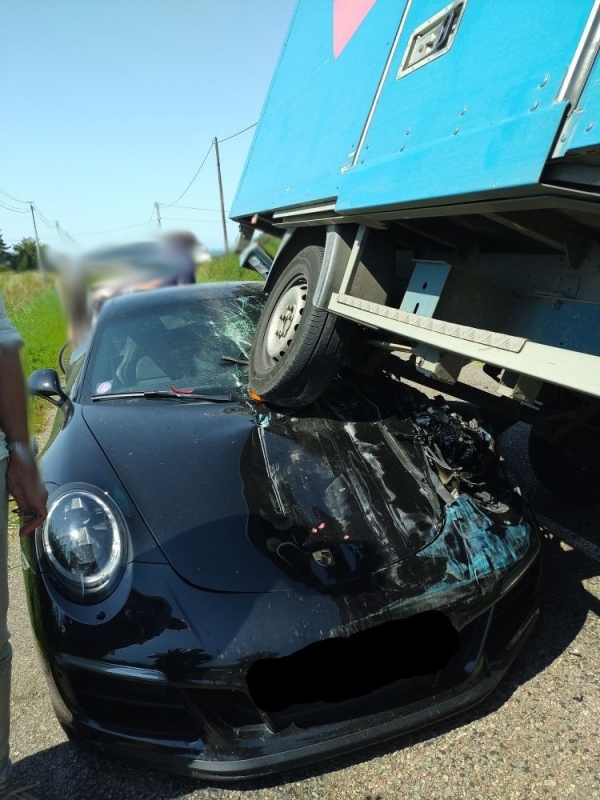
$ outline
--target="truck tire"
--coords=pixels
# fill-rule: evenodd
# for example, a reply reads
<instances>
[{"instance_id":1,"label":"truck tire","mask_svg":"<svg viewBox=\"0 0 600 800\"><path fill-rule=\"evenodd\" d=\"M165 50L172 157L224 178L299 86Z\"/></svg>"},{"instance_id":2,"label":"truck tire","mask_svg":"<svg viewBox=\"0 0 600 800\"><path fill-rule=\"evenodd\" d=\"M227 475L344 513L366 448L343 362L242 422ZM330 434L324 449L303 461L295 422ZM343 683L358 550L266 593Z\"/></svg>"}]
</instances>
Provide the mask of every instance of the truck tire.
<instances>
[{"instance_id":1,"label":"truck tire","mask_svg":"<svg viewBox=\"0 0 600 800\"><path fill-rule=\"evenodd\" d=\"M311 245L301 250L283 270L270 293L260 317L249 359L249 387L259 396L277 405L288 407L302 407L316 401L335 376L356 328L347 321L314 307L313 296L323 261L324 247Z\"/></svg>"},{"instance_id":2,"label":"truck tire","mask_svg":"<svg viewBox=\"0 0 600 800\"><path fill-rule=\"evenodd\" d=\"M551 491L567 500L587 505L600 505L600 495L598 489L600 485L600 436L597 432L589 430L586 426L582 426L579 430L575 430L561 442L553 442L543 438L532 429L529 438L529 459L534 473L542 485Z\"/></svg>"}]
</instances>

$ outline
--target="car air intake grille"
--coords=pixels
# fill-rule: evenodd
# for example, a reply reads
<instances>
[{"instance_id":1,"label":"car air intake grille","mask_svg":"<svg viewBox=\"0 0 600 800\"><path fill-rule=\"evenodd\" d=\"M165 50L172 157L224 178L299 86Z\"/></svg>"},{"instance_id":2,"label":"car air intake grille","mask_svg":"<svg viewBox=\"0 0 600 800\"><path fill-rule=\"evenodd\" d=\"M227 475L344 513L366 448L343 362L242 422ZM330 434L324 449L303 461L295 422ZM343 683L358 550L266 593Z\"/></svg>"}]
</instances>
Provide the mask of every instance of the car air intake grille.
<instances>
[{"instance_id":1,"label":"car air intake grille","mask_svg":"<svg viewBox=\"0 0 600 800\"><path fill-rule=\"evenodd\" d=\"M201 735L201 724L189 707L182 691L162 684L123 679L94 672L68 670L68 676L62 677L68 681L67 694L71 695L84 715L103 727L112 728L120 732L147 737L186 740L197 740Z\"/></svg>"},{"instance_id":2,"label":"car air intake grille","mask_svg":"<svg viewBox=\"0 0 600 800\"><path fill-rule=\"evenodd\" d=\"M194 706L202 717L212 714L217 716L221 726L228 728L241 729L263 725L265 721L247 694L237 689L226 687L221 688L199 689L186 689L185 694L187 698Z\"/></svg>"}]
</instances>

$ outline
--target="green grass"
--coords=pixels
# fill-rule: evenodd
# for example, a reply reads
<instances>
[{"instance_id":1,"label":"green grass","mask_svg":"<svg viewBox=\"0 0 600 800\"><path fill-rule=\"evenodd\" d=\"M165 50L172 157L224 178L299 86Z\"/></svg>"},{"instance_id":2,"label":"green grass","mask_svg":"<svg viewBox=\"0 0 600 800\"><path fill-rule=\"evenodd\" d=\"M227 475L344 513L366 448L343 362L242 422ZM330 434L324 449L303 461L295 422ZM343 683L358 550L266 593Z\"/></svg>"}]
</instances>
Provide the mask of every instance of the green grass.
<instances>
[{"instance_id":1,"label":"green grass","mask_svg":"<svg viewBox=\"0 0 600 800\"><path fill-rule=\"evenodd\" d=\"M58 369L58 354L66 339L66 322L54 286L31 280L33 275L27 273L9 277L24 280L20 286L15 282L5 296L5 300L9 317L26 342L21 354L25 376L37 369L47 367ZM47 401L33 398L30 409L30 428L33 435L39 436L47 424L51 407Z\"/></svg>"},{"instance_id":2,"label":"green grass","mask_svg":"<svg viewBox=\"0 0 600 800\"><path fill-rule=\"evenodd\" d=\"M266 251L270 255L274 258L278 250L281 240L280 238L267 234L262 234L259 238L259 243Z\"/></svg>"},{"instance_id":3,"label":"green grass","mask_svg":"<svg viewBox=\"0 0 600 800\"><path fill-rule=\"evenodd\" d=\"M199 265L196 271L196 279L198 283L238 281L251 280L263 280L261 276L253 270L243 268L239 266L239 257L235 253L230 255L214 258L210 261Z\"/></svg>"},{"instance_id":4,"label":"green grass","mask_svg":"<svg viewBox=\"0 0 600 800\"><path fill-rule=\"evenodd\" d=\"M38 272L31 272L15 273L11 271L0 272L0 291L3 296L7 310L13 309L26 304L32 300L36 295L48 288L48 284L45 284L41 276Z\"/></svg>"}]
</instances>

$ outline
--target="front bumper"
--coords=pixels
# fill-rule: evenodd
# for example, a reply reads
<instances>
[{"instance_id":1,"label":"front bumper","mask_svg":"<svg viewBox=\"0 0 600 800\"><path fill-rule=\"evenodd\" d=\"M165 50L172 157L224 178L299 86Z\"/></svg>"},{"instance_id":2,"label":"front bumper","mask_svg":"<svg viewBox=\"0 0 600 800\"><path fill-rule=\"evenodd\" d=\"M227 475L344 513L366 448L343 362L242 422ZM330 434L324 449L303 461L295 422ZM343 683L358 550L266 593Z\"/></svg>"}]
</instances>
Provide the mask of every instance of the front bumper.
<instances>
[{"instance_id":1,"label":"front bumper","mask_svg":"<svg viewBox=\"0 0 600 800\"><path fill-rule=\"evenodd\" d=\"M179 772L225 780L256 776L306 764L382 742L460 712L482 701L496 686L510 666L533 627L538 613L539 555L527 571L501 599L477 615L462 629L460 649L444 671L424 678L400 681L364 698L355 698L339 704L322 703L308 709L292 709L280 715L259 714L247 695L224 684L220 692L205 682L169 679L160 670L142 669L64 654L49 660L57 716L71 737L94 743L117 755L149 762Z\"/></svg>"}]
</instances>

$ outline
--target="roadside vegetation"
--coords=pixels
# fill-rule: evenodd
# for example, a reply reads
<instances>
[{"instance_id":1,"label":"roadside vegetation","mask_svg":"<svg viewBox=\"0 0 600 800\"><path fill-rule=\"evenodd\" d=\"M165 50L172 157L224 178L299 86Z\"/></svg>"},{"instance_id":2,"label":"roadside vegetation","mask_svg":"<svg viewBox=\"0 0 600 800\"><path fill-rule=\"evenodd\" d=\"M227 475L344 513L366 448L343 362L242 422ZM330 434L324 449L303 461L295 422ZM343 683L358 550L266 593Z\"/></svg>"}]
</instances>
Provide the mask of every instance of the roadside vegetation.
<instances>
[{"instance_id":1,"label":"roadside vegetation","mask_svg":"<svg viewBox=\"0 0 600 800\"><path fill-rule=\"evenodd\" d=\"M230 254L217 257L208 262L198 265L196 272L197 283L254 280L260 281L264 279L253 270L240 267L238 254ZM258 242L270 256L275 256L280 242L279 238L264 234L258 238Z\"/></svg>"},{"instance_id":2,"label":"roadside vegetation","mask_svg":"<svg viewBox=\"0 0 600 800\"><path fill-rule=\"evenodd\" d=\"M7 270L0 272L0 291L2 292L7 310L13 309L23 305L48 288L48 284L45 284L41 276L38 272L25 272L19 273Z\"/></svg>"},{"instance_id":3,"label":"roadside vegetation","mask_svg":"<svg viewBox=\"0 0 600 800\"><path fill-rule=\"evenodd\" d=\"M216 257L207 262L200 264L196 271L196 279L198 283L235 281L254 280L262 280L261 276L257 273L250 269L246 269L239 266L239 256L234 254L224 256Z\"/></svg>"},{"instance_id":4,"label":"roadside vegetation","mask_svg":"<svg viewBox=\"0 0 600 800\"><path fill-rule=\"evenodd\" d=\"M264 234L259 237L259 244L273 257L274 257L278 249L281 240L277 237L268 234Z\"/></svg>"},{"instance_id":5,"label":"roadside vegetation","mask_svg":"<svg viewBox=\"0 0 600 800\"><path fill-rule=\"evenodd\" d=\"M58 369L58 354L66 339L66 324L55 287L51 282L45 283L37 272L22 272L24 273L4 272L0 273L0 285L9 317L24 339L26 344L21 352L24 372L26 376L38 368L51 367ZM50 404L35 397L30 404L30 423L31 431L34 436L39 436L46 426L52 410Z\"/></svg>"}]
</instances>

